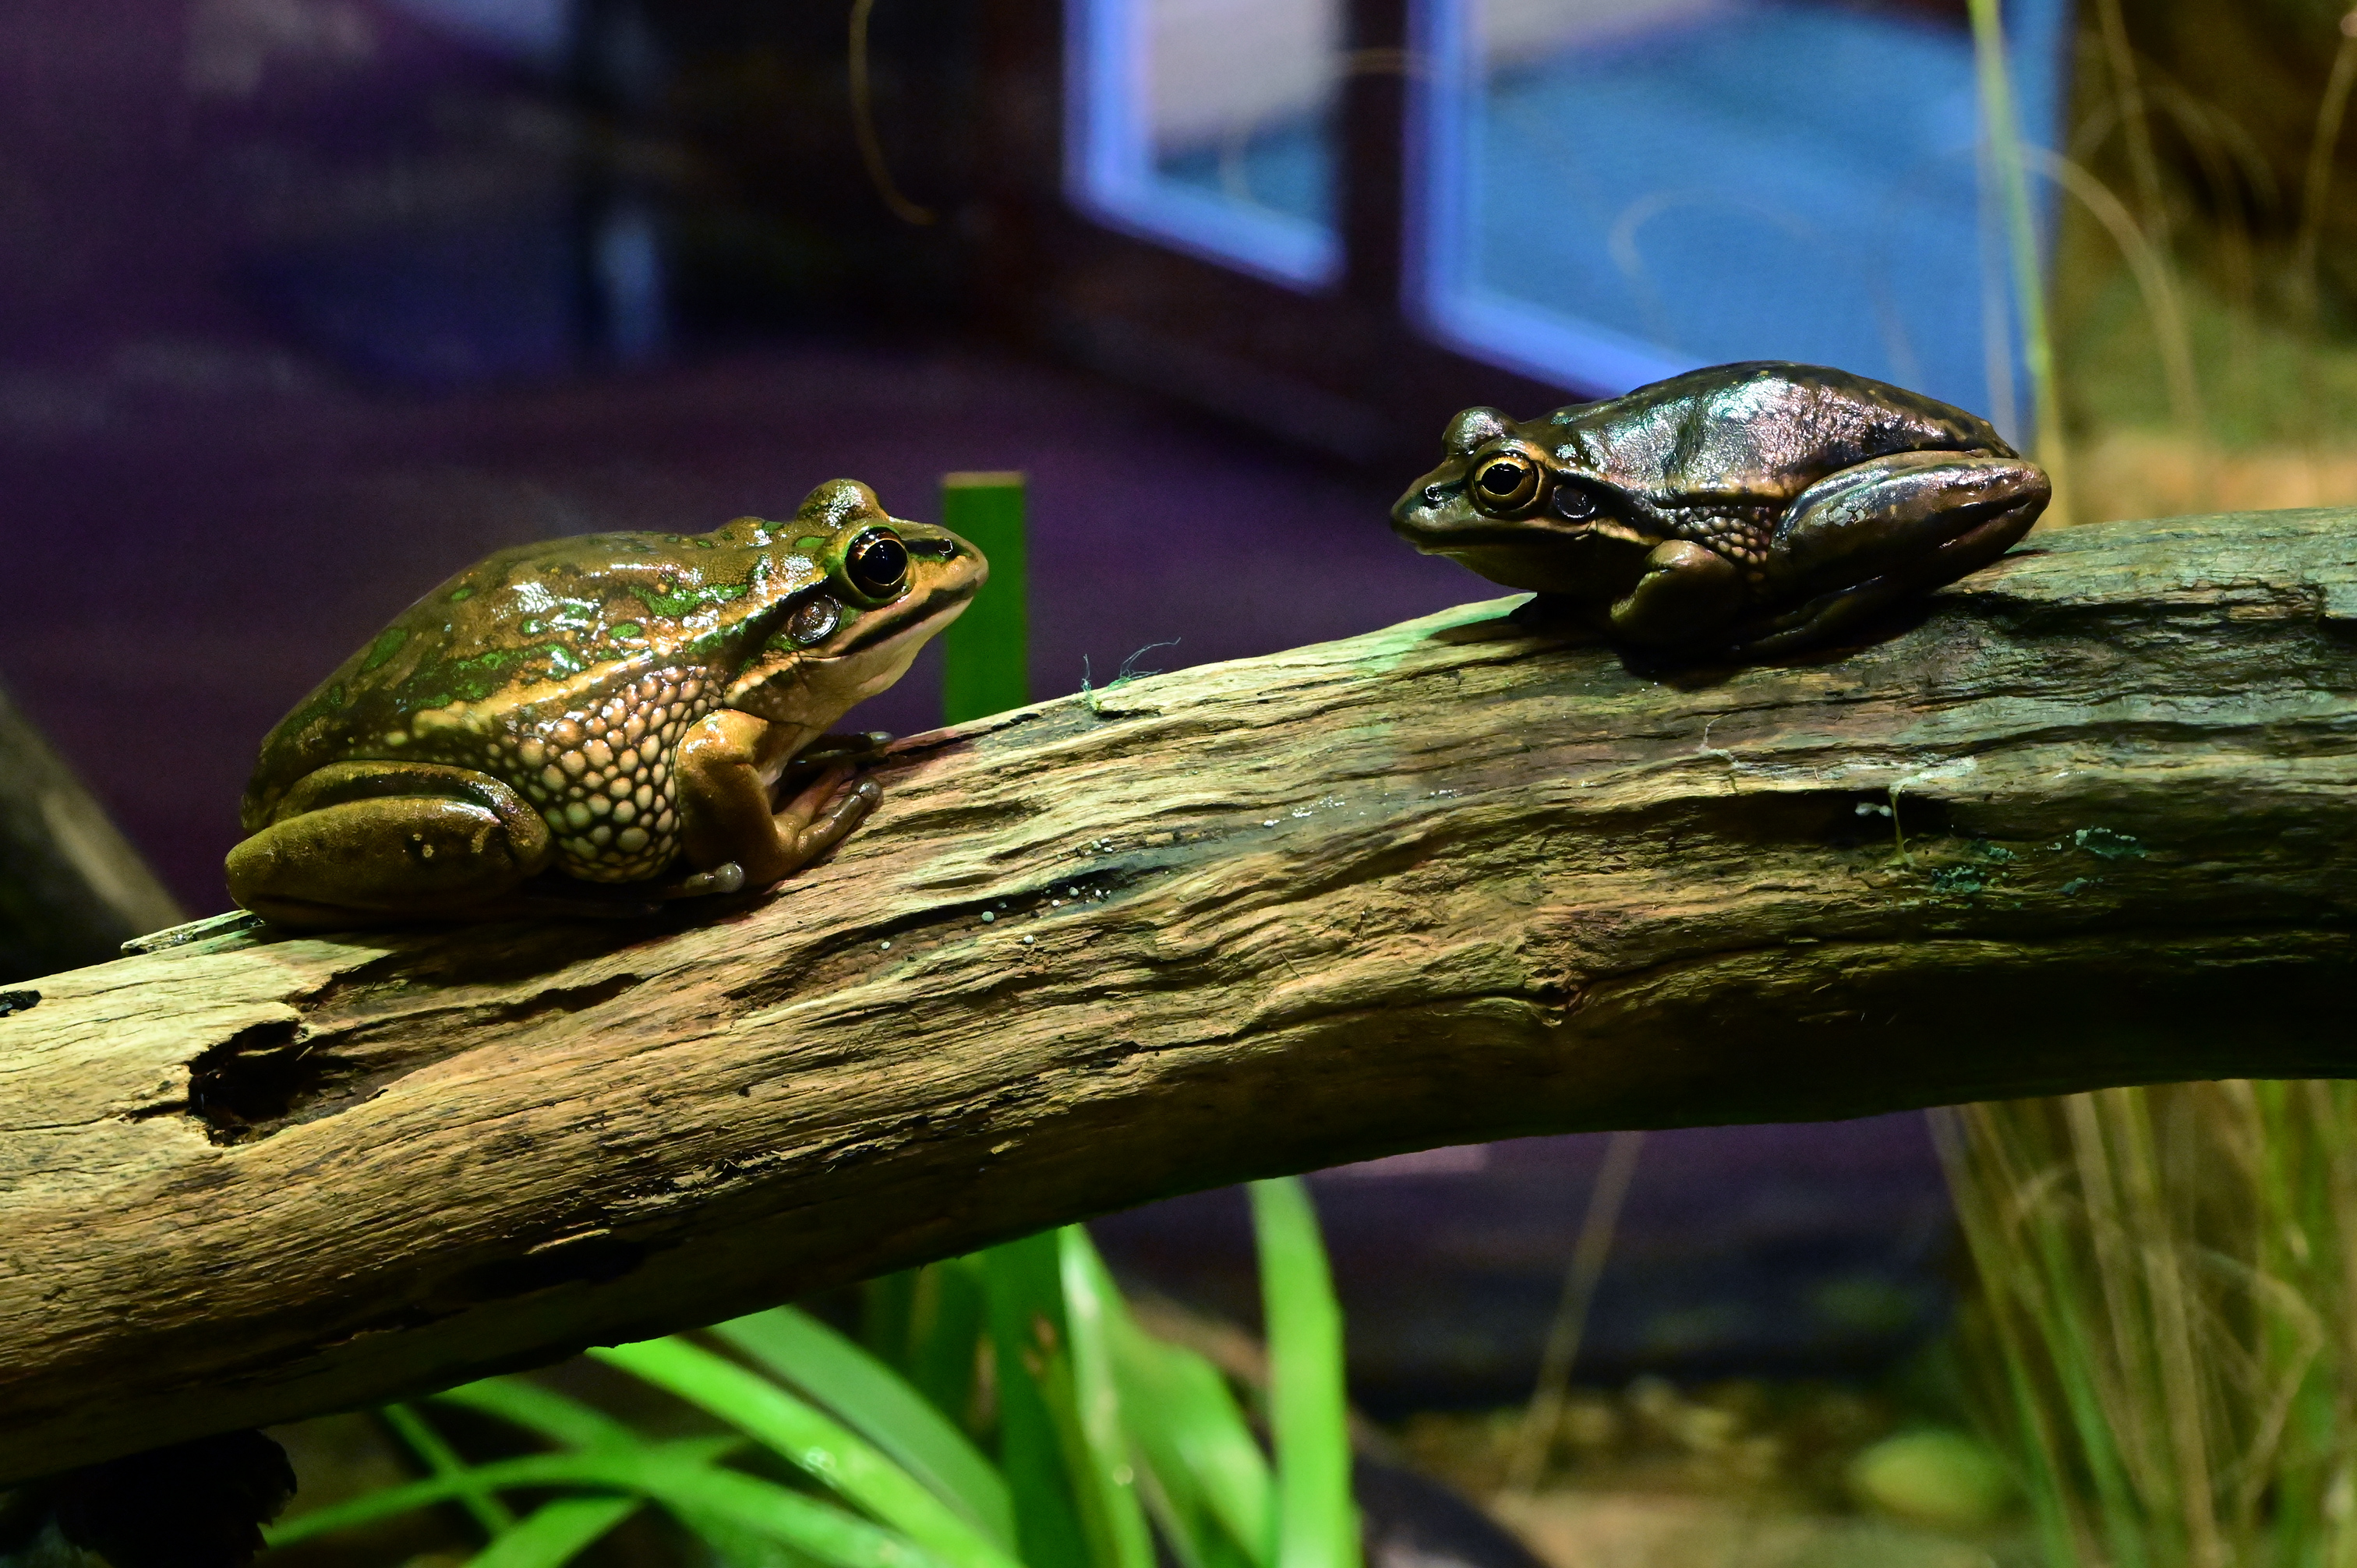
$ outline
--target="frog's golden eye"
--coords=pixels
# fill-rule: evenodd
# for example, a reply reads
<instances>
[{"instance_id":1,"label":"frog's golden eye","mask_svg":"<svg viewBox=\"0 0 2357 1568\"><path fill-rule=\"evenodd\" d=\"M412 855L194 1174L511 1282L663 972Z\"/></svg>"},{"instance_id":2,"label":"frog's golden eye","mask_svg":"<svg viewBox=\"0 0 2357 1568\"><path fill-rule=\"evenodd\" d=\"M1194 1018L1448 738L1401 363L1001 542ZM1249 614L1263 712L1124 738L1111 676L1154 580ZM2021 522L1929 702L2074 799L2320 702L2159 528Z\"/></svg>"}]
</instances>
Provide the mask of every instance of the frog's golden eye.
<instances>
[{"instance_id":1,"label":"frog's golden eye","mask_svg":"<svg viewBox=\"0 0 2357 1568\"><path fill-rule=\"evenodd\" d=\"M856 536L845 554L845 573L855 588L872 598L887 598L898 593L908 581L909 560L908 550L899 537L888 530L870 529Z\"/></svg>"},{"instance_id":2,"label":"frog's golden eye","mask_svg":"<svg viewBox=\"0 0 2357 1568\"><path fill-rule=\"evenodd\" d=\"M1501 513L1512 512L1526 507L1536 499L1542 478L1538 466L1523 456L1508 451L1485 460L1474 472L1472 490L1477 504L1484 510Z\"/></svg>"}]
</instances>

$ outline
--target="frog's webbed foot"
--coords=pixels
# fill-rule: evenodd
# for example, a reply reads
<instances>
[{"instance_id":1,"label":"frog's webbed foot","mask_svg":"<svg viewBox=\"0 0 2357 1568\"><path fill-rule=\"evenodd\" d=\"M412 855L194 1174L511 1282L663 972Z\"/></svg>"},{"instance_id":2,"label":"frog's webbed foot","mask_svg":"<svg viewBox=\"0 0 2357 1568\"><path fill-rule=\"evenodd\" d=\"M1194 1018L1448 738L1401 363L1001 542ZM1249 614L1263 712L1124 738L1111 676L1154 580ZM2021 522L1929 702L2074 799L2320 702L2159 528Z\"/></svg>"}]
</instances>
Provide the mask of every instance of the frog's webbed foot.
<instances>
[{"instance_id":1,"label":"frog's webbed foot","mask_svg":"<svg viewBox=\"0 0 2357 1568\"><path fill-rule=\"evenodd\" d=\"M2041 467L2025 459L1930 451L1890 455L1829 476L1797 497L1781 527L1772 557L1772 587L1821 590L1793 608L1741 628L1739 648L1748 654L1778 653L1824 639L1877 614L1899 599L1948 584L1994 561L2027 533L2050 498L2050 483Z\"/></svg>"},{"instance_id":2,"label":"frog's webbed foot","mask_svg":"<svg viewBox=\"0 0 2357 1568\"><path fill-rule=\"evenodd\" d=\"M856 769L848 761L835 760L819 766L815 778L789 779L782 806L755 764L768 730L767 722L747 714L726 710L705 717L680 743L676 753L685 854L691 865L716 869L733 861L749 886L768 886L825 854L866 821L882 797L873 781L855 780ZM873 749L861 736L860 753Z\"/></svg>"},{"instance_id":3,"label":"frog's webbed foot","mask_svg":"<svg viewBox=\"0 0 2357 1568\"><path fill-rule=\"evenodd\" d=\"M788 875L824 854L866 822L881 800L881 788L872 780L862 779L853 783L854 769L840 764L830 768L789 801L775 814L775 825L788 862L780 875Z\"/></svg>"},{"instance_id":4,"label":"frog's webbed foot","mask_svg":"<svg viewBox=\"0 0 2357 1568\"><path fill-rule=\"evenodd\" d=\"M1608 618L1614 635L1623 641L1644 648L1667 650L1706 643L1724 629L1744 602L1745 587L1735 564L1703 545L1690 541L1672 540L1654 547L1645 558L1641 575L1628 594L1610 607Z\"/></svg>"}]
</instances>

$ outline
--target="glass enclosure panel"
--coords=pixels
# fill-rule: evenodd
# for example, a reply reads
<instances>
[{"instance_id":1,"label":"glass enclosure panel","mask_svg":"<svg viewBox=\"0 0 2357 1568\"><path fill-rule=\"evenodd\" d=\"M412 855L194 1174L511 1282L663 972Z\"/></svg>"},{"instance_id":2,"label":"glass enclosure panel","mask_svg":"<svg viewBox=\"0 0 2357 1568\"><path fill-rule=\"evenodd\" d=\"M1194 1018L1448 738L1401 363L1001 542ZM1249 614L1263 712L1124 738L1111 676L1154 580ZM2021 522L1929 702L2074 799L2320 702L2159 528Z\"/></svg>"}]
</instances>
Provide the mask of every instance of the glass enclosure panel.
<instances>
[{"instance_id":1,"label":"glass enclosure panel","mask_svg":"<svg viewBox=\"0 0 2357 1568\"><path fill-rule=\"evenodd\" d=\"M1476 354L1560 383L1608 393L1704 364L1761 358L1826 363L1902 383L1991 416L2009 429L2022 403L1997 207L1978 176L1979 122L1971 38L1962 5L1919 0L1877 5L1823 0L1426 0L1420 16L1410 271L1420 313L1442 337ZM2007 7L2024 134L2052 145L2068 0L2017 0Z\"/></svg>"},{"instance_id":2,"label":"glass enclosure panel","mask_svg":"<svg viewBox=\"0 0 2357 1568\"><path fill-rule=\"evenodd\" d=\"M1341 0L1069 0L1068 187L1074 201L1101 221L1297 285L1323 283L1339 272L1334 124L1342 28Z\"/></svg>"}]
</instances>

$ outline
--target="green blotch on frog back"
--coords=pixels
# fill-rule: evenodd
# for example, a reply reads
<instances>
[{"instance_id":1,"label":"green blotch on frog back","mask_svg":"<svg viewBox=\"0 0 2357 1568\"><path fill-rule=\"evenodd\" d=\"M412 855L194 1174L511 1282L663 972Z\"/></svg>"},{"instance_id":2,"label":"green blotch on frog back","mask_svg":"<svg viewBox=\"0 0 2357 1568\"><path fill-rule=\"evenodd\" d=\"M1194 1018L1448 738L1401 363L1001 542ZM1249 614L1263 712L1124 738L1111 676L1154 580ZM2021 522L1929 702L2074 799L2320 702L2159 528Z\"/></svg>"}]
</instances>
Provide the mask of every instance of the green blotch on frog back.
<instances>
[{"instance_id":1,"label":"green blotch on frog back","mask_svg":"<svg viewBox=\"0 0 2357 1568\"><path fill-rule=\"evenodd\" d=\"M699 609L714 607L741 598L751 590L752 583L719 583L683 586L667 593L652 587L634 587L630 593L645 606L650 615L661 619L681 620Z\"/></svg>"},{"instance_id":2,"label":"green blotch on frog back","mask_svg":"<svg viewBox=\"0 0 2357 1568\"><path fill-rule=\"evenodd\" d=\"M1987 874L1980 867L1969 865L1958 865L1943 868L1933 873L1930 879L1932 891L1942 894L1975 895L1986 889L1989 879Z\"/></svg>"},{"instance_id":3,"label":"green blotch on frog back","mask_svg":"<svg viewBox=\"0 0 2357 1568\"><path fill-rule=\"evenodd\" d=\"M375 671L392 660L407 641L411 634L408 628L397 625L388 628L378 636L364 652L359 669L364 673Z\"/></svg>"},{"instance_id":4,"label":"green blotch on frog back","mask_svg":"<svg viewBox=\"0 0 2357 1568\"><path fill-rule=\"evenodd\" d=\"M2078 829L2072 838L2077 847L2105 860L2118 860L2147 857L2147 850L2132 836L2102 827Z\"/></svg>"},{"instance_id":5,"label":"green blotch on frog back","mask_svg":"<svg viewBox=\"0 0 2357 1568\"><path fill-rule=\"evenodd\" d=\"M282 722L278 728L289 734L297 732L307 725L328 717L347 706L348 688L339 681L321 690Z\"/></svg>"},{"instance_id":6,"label":"green blotch on frog back","mask_svg":"<svg viewBox=\"0 0 2357 1568\"><path fill-rule=\"evenodd\" d=\"M419 710L445 707L454 701L482 702L516 683L511 672L534 660L547 658L554 664L554 655L564 651L559 644L493 649L470 657L442 660L421 666L411 685L413 692L431 682L436 694L415 700L410 706Z\"/></svg>"}]
</instances>

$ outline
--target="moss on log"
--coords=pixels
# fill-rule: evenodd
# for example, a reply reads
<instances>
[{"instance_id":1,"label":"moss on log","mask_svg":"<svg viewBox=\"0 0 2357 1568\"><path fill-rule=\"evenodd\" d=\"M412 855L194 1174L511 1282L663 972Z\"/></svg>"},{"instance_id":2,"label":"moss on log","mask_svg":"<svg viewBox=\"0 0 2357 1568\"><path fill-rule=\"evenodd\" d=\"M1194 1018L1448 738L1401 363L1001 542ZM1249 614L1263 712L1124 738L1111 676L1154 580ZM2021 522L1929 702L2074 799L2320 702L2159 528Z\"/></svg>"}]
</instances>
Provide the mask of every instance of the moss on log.
<instances>
[{"instance_id":1,"label":"moss on log","mask_svg":"<svg viewBox=\"0 0 2357 1568\"><path fill-rule=\"evenodd\" d=\"M1331 644L1142 680L901 742L878 770L886 804L839 854L767 897L627 925L562 923L270 940L234 933L36 982L39 1003L0 1025L0 1478L410 1392L672 1328L1170 1193L1426 1145L1566 1130L1800 1119L2169 1079L2356 1071L2357 516L2326 510L2109 525L2051 535L1930 601L1919 623L1873 649L1777 667L1661 673L1518 625L1500 600Z\"/></svg>"}]
</instances>

